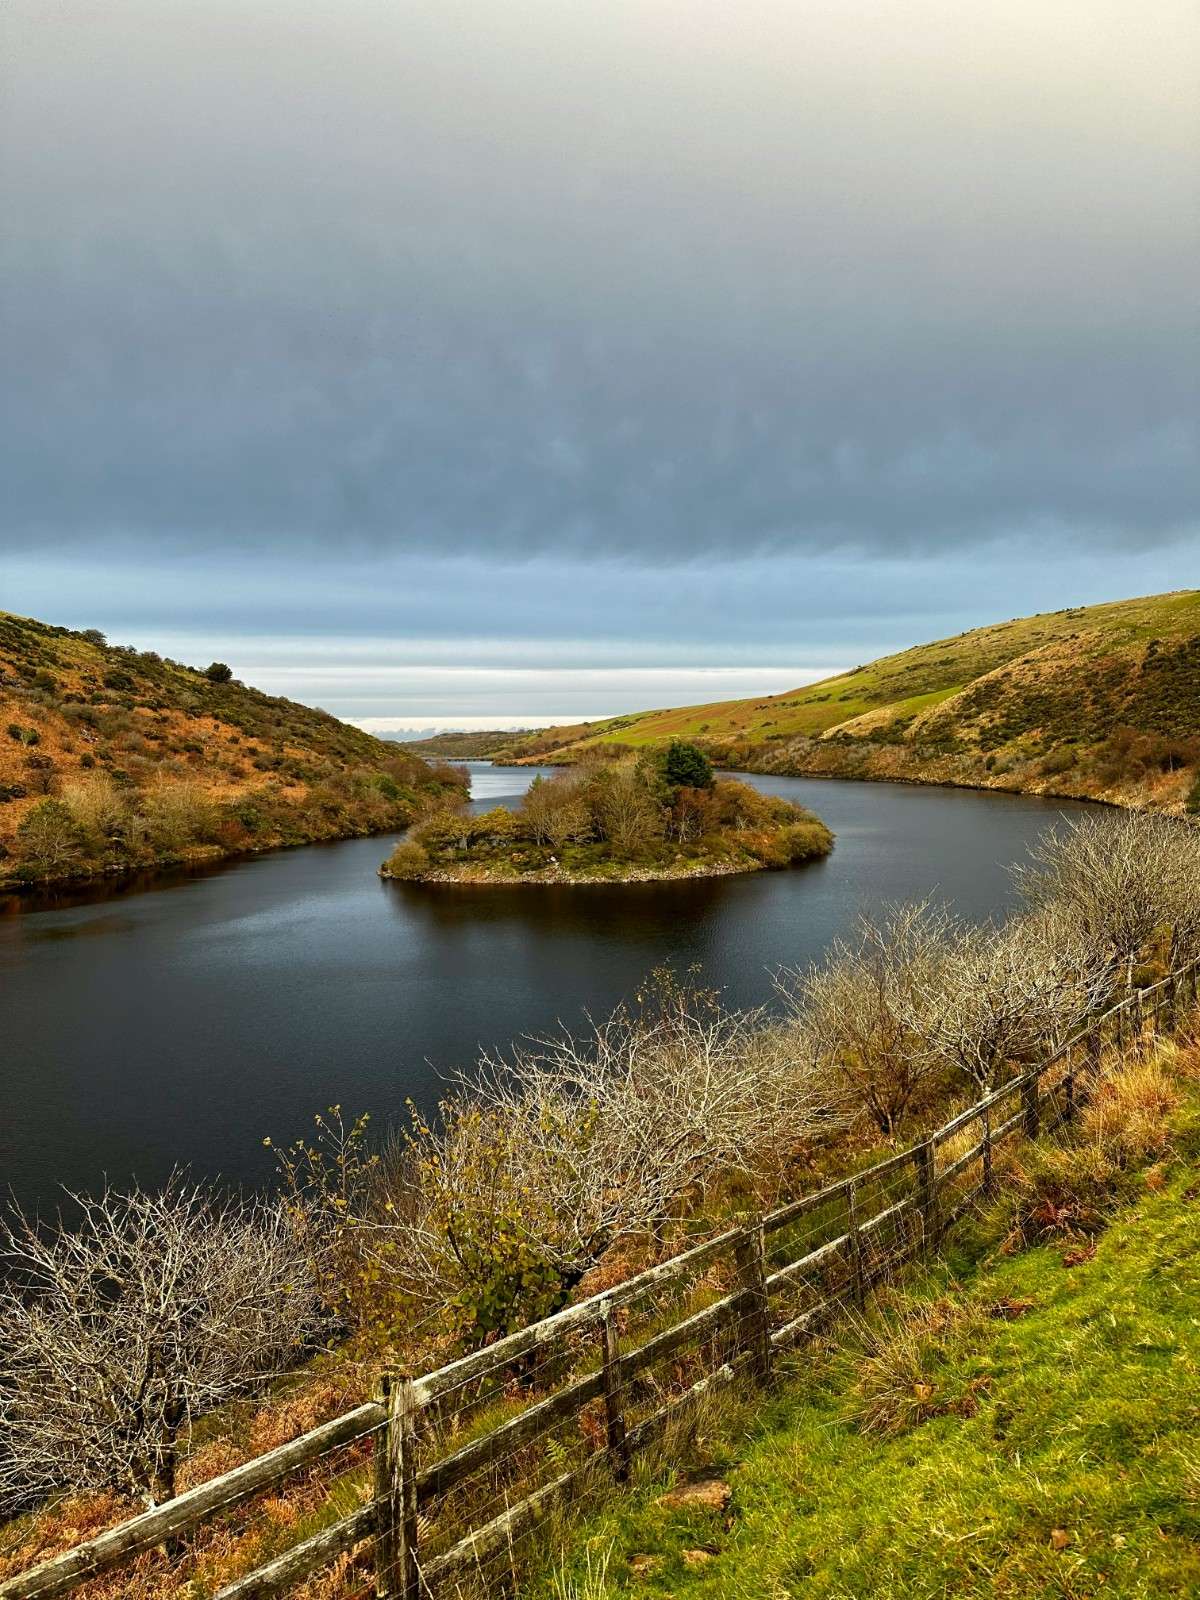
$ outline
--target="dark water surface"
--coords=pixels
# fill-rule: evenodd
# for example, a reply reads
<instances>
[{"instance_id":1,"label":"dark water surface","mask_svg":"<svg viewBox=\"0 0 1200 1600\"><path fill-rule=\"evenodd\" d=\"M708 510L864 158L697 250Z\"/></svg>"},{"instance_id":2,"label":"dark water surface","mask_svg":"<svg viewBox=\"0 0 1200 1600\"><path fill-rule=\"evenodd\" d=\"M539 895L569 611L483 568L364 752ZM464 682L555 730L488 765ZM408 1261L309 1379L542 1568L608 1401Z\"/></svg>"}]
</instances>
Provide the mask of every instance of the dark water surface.
<instances>
[{"instance_id":1,"label":"dark water surface","mask_svg":"<svg viewBox=\"0 0 1200 1600\"><path fill-rule=\"evenodd\" d=\"M312 1113L334 1102L384 1121L401 1113L407 1095L427 1107L438 1093L439 1075L472 1062L478 1048L610 1009L658 963L696 964L738 1004L770 999L770 970L815 958L859 913L888 901L937 893L971 918L1003 913L1011 901L1006 869L1058 817L1081 810L1071 803L910 786L756 777L748 781L817 809L838 837L830 859L795 871L689 883L594 887L454 888L383 883L375 874L392 841L379 837L281 852L147 886L4 906L0 919L0 1191L13 1188L24 1204L52 1202L58 1184L93 1188L104 1177L158 1182L178 1162L201 1174L258 1184L273 1171L262 1138L289 1139L307 1131ZM534 774L472 764L479 807L518 793Z\"/></svg>"}]
</instances>

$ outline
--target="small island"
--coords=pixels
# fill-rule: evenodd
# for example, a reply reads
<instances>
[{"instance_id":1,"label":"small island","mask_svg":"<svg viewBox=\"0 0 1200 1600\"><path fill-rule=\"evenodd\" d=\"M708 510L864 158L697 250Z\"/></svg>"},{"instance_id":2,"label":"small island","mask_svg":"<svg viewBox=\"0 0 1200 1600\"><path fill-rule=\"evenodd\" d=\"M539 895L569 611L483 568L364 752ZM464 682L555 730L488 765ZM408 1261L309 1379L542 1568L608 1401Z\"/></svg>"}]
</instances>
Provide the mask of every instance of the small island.
<instances>
[{"instance_id":1,"label":"small island","mask_svg":"<svg viewBox=\"0 0 1200 1600\"><path fill-rule=\"evenodd\" d=\"M707 877L785 868L826 856L833 848L833 835L813 813L733 779L716 777L708 758L693 744L674 740L665 750L616 760L595 756L549 778L537 777L516 810L501 807L473 816L460 807L441 809L415 826L379 870L382 877L399 880L445 883L621 883Z\"/></svg>"}]
</instances>

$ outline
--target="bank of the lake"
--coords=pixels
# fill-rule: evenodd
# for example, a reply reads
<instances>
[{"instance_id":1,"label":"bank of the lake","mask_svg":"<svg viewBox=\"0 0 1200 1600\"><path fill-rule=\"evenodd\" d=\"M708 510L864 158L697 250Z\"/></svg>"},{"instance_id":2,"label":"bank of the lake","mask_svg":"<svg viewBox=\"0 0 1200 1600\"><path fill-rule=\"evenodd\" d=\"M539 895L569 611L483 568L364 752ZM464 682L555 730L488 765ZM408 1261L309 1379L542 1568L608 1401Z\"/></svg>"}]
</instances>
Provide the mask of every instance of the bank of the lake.
<instances>
[{"instance_id":1,"label":"bank of the lake","mask_svg":"<svg viewBox=\"0 0 1200 1600\"><path fill-rule=\"evenodd\" d=\"M1010 796L908 786L758 777L745 780L818 812L838 837L834 854L801 870L585 890L565 885L461 887L381 882L376 871L387 842L374 837L272 853L163 877L0 899L0 1182L24 1202L54 1208L61 1184L93 1190L108 1176L158 1183L175 1164L252 1185L267 1181L274 1167L260 1140L306 1134L313 1112L335 1102L374 1113L376 1126L403 1115L406 1097L430 1108L452 1072L517 1036L605 1014L660 964L695 968L736 1006L770 1001L772 970L816 959L860 914L892 901L934 895L971 919L1005 914L1013 899L1008 869L1048 827L1082 807ZM474 811L513 801L536 773L472 764Z\"/></svg>"}]
</instances>

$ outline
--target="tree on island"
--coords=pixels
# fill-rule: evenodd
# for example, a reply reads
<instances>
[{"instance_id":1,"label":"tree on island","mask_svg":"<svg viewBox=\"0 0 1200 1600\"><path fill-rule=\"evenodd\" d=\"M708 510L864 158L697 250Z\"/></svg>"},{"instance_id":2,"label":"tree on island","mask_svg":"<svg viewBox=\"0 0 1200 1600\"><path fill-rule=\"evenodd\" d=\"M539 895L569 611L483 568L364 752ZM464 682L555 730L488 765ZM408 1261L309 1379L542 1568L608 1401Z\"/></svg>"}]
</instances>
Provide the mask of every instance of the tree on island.
<instances>
[{"instance_id":1,"label":"tree on island","mask_svg":"<svg viewBox=\"0 0 1200 1600\"><path fill-rule=\"evenodd\" d=\"M667 785L673 789L682 788L711 789L714 783L714 772L711 762L701 749L693 743L680 740L672 740L662 758L662 776Z\"/></svg>"}]
</instances>

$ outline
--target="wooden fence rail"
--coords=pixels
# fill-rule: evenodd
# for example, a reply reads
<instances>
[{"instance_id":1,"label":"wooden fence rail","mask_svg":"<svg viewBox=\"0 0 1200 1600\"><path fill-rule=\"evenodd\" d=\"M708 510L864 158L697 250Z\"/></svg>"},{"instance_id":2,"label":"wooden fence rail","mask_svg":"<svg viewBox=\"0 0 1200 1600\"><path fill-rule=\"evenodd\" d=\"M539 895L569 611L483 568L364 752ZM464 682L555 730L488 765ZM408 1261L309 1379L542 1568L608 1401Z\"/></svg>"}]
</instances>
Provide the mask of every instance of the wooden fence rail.
<instances>
[{"instance_id":1,"label":"wooden fence rail","mask_svg":"<svg viewBox=\"0 0 1200 1600\"><path fill-rule=\"evenodd\" d=\"M1097 1067L1106 1035L1122 1044L1145 1025L1174 1027L1185 1002L1198 1002L1199 960L1115 1004L1032 1068L958 1114L912 1147L706 1242L423 1376L385 1375L378 1398L0 1584L0 1600L53 1600L169 1541L180 1541L218 1516L350 1447L372 1440L372 1477L368 1502L219 1590L214 1600L262 1600L281 1595L352 1550L373 1566L375 1595L391 1600L419 1600L465 1570L481 1567L602 1467L621 1480L635 1455L698 1395L741 1374L766 1382L777 1357L848 1305L862 1305L869 1288L897 1262L927 1248L979 1194L993 1192L993 1151L1018 1129L1026 1137L1071 1116ZM599 1420L596 1447L477 1526L470 1502L458 1519L467 1529L423 1557L418 1534L469 1480L515 1458L595 1406ZM530 1362L563 1378L557 1389L449 1450L438 1419L447 1413L455 1420L520 1379L521 1366ZM699 1358L704 1370L644 1416L632 1416L639 1384L653 1397L652 1372L688 1356ZM677 1301L632 1348L623 1348L624 1328L641 1305L664 1291ZM812 1224L803 1253L789 1260L788 1232ZM726 1290L697 1308L694 1301L714 1274ZM966 1136L967 1148L941 1160L949 1141Z\"/></svg>"}]
</instances>

